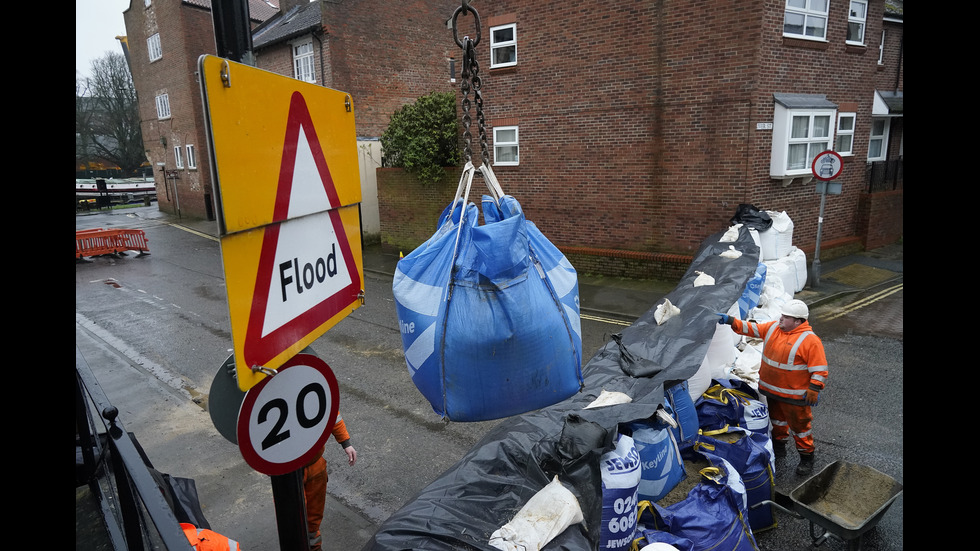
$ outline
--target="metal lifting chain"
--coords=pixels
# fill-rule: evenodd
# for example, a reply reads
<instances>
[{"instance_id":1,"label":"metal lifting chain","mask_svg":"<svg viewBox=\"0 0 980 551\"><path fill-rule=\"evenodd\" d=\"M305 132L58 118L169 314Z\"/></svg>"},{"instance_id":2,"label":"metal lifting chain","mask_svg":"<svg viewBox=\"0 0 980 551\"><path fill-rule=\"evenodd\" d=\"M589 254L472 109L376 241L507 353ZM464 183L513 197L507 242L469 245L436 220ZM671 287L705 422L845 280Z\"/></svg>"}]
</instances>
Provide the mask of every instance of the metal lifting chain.
<instances>
[{"instance_id":1,"label":"metal lifting chain","mask_svg":"<svg viewBox=\"0 0 980 551\"><path fill-rule=\"evenodd\" d=\"M454 13L452 20L454 41L463 51L462 70L461 74L462 106L463 114L462 119L464 147L464 159L467 163L472 161L472 136L470 131L471 121L470 113L471 103L469 96L471 90L473 91L477 120L482 162L486 166L490 165L482 97L482 80L479 74L479 64L476 57L475 48L479 43L481 38L481 23L478 14L475 9L468 5L468 0L463 0L461 5ZM460 41L457 30L457 19L460 14L464 15L471 11L475 18L476 30L476 41L466 36Z\"/></svg>"}]
</instances>

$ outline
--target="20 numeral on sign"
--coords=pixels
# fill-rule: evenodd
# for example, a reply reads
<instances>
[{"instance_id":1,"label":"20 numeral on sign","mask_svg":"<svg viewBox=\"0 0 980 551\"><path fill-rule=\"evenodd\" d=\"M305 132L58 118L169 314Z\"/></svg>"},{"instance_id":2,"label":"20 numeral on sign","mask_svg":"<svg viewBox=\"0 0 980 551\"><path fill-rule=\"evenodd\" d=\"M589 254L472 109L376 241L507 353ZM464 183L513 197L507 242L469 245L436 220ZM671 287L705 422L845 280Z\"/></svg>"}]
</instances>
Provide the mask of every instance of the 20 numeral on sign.
<instances>
[{"instance_id":1,"label":"20 numeral on sign","mask_svg":"<svg viewBox=\"0 0 980 551\"><path fill-rule=\"evenodd\" d=\"M259 472L271 475L281 475L300 469L314 459L331 433L339 407L337 380L327 364L315 356L307 354L299 354L285 363L275 375L266 378L249 390L239 412L237 431L240 450L247 463Z\"/></svg>"},{"instance_id":2,"label":"20 numeral on sign","mask_svg":"<svg viewBox=\"0 0 980 551\"><path fill-rule=\"evenodd\" d=\"M297 421L301 427L309 429L315 427L327 413L327 396L321 385L314 383L310 383L300 391L296 403ZM283 398L276 398L266 403L260 410L258 416L259 424L266 423L271 410L276 409L280 411L272 431L262 440L262 449L265 450L289 438L290 430L282 430L286 423L289 413L288 403ZM312 392L316 394L318 407L316 414L311 418L306 416L304 402L307 395Z\"/></svg>"}]
</instances>

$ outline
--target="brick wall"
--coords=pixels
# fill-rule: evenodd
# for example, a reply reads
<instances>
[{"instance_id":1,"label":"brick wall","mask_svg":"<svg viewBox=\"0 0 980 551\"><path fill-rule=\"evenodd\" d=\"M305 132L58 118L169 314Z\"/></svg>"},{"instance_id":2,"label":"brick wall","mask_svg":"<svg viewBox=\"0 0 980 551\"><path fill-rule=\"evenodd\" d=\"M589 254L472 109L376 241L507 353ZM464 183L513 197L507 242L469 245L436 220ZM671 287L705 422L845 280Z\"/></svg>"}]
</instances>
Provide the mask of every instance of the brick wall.
<instances>
[{"instance_id":1,"label":"brick wall","mask_svg":"<svg viewBox=\"0 0 980 551\"><path fill-rule=\"evenodd\" d=\"M204 131L200 89L195 76L199 56L206 53L213 54L215 50L212 19L209 11L175 2L153 2L148 8L141 2L136 2L123 14L126 24L133 76L138 92L144 147L154 172L159 208L168 212L202 218L214 217L206 137ZM146 39L154 33L160 33L163 58L149 62ZM157 119L156 96L165 93L169 99L171 115L168 119ZM196 169L188 166L187 145L194 146ZM183 168L177 167L174 150L180 147ZM175 171L177 178L166 178L166 171Z\"/></svg>"},{"instance_id":2,"label":"brick wall","mask_svg":"<svg viewBox=\"0 0 980 551\"><path fill-rule=\"evenodd\" d=\"M333 74L332 87L349 93L353 97L358 137L379 137L387 126L392 112L428 93L450 91L449 58L455 55L456 47L446 23L460 4L459 0L414 0L381 4L359 0L342 2L323 2L323 22L325 34L329 42L328 61Z\"/></svg>"},{"instance_id":3,"label":"brick wall","mask_svg":"<svg viewBox=\"0 0 980 551\"><path fill-rule=\"evenodd\" d=\"M484 22L479 53L488 126L516 123L520 130L520 166L494 167L503 188L520 199L529 217L560 247L690 255L707 236L725 228L740 202L786 213L795 221L794 242L803 249L815 243L820 201L813 184L798 180L786 186L768 176L773 132L757 125L774 122L774 93L824 94L831 101L858 113L854 155L846 159L842 176L843 194L827 198L822 240L830 243L857 236L883 7L883 1L871 0L867 21L866 46L846 46L847 3L832 1L827 41L819 43L782 38L784 1L696 4L680 1L603 3L601 11L590 1L538 2L503 0L475 4ZM489 26L507 22L517 22L518 66L489 70Z\"/></svg>"},{"instance_id":4,"label":"brick wall","mask_svg":"<svg viewBox=\"0 0 980 551\"><path fill-rule=\"evenodd\" d=\"M421 185L405 169L395 168L377 168L378 201L380 212L381 240L383 247L388 250L398 250L407 254L428 239L436 230L439 216L452 201L456 192L461 170L454 168L447 168L444 178L432 185Z\"/></svg>"}]
</instances>

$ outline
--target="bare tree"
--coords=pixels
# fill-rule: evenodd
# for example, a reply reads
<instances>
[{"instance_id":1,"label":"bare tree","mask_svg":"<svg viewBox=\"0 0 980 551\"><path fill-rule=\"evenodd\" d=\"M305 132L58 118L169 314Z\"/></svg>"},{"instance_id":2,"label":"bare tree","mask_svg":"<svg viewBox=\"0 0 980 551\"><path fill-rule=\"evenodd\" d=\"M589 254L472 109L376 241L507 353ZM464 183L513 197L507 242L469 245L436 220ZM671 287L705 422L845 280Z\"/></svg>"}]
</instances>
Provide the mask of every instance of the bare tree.
<instances>
[{"instance_id":1,"label":"bare tree","mask_svg":"<svg viewBox=\"0 0 980 551\"><path fill-rule=\"evenodd\" d=\"M104 56L92 62L92 77L81 85L76 78L76 144L83 144L87 153L119 166L126 175L134 174L146 160L142 138L136 92L125 57L121 53L107 52Z\"/></svg>"}]
</instances>

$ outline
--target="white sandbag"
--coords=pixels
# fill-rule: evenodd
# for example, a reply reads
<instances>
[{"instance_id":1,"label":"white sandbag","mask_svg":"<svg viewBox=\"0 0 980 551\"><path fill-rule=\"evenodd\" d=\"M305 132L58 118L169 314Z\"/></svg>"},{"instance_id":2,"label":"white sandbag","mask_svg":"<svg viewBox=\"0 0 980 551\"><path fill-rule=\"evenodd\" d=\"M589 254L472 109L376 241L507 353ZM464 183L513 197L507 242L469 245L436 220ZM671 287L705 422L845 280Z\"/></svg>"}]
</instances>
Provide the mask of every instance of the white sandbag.
<instances>
[{"instance_id":1,"label":"white sandbag","mask_svg":"<svg viewBox=\"0 0 980 551\"><path fill-rule=\"evenodd\" d=\"M758 391L759 373L762 356L762 341L756 341L751 343L747 342L742 350L738 353L731 373L735 377L747 382L754 390Z\"/></svg>"},{"instance_id":2,"label":"white sandbag","mask_svg":"<svg viewBox=\"0 0 980 551\"><path fill-rule=\"evenodd\" d=\"M728 249L718 255L724 258L733 259L741 258L742 252L735 249L735 246L729 245Z\"/></svg>"},{"instance_id":3,"label":"white sandbag","mask_svg":"<svg viewBox=\"0 0 980 551\"><path fill-rule=\"evenodd\" d=\"M736 224L729 227L720 239L720 242L737 242L739 235L739 230L742 224Z\"/></svg>"},{"instance_id":4,"label":"white sandbag","mask_svg":"<svg viewBox=\"0 0 980 551\"><path fill-rule=\"evenodd\" d=\"M759 247L759 251L757 260L761 263L763 260L762 244L761 235L758 229L754 228L749 228L749 233L755 245Z\"/></svg>"},{"instance_id":5,"label":"white sandbag","mask_svg":"<svg viewBox=\"0 0 980 551\"><path fill-rule=\"evenodd\" d=\"M490 546L505 551L539 550L545 547L551 540L570 526L582 522L584 518L580 505L576 497L560 483L556 475L554 480L533 496L522 508L512 520L493 533L489 541Z\"/></svg>"},{"instance_id":6,"label":"white sandbag","mask_svg":"<svg viewBox=\"0 0 980 551\"><path fill-rule=\"evenodd\" d=\"M785 211L784 212L766 211L772 220L772 225L766 230L760 233L760 237L762 248L763 261L774 260L781 258L789 253L792 247L793 239L793 222Z\"/></svg>"},{"instance_id":7,"label":"white sandbag","mask_svg":"<svg viewBox=\"0 0 980 551\"><path fill-rule=\"evenodd\" d=\"M619 404L628 403L632 401L630 396L621 392L608 391L603 389L595 400L583 409L589 409Z\"/></svg>"},{"instance_id":8,"label":"white sandbag","mask_svg":"<svg viewBox=\"0 0 980 551\"><path fill-rule=\"evenodd\" d=\"M767 268L767 279L772 278L777 278L781 279L784 290L788 293L792 294L802 290L799 280L798 268L794 260L789 257L784 257L780 259L764 262Z\"/></svg>"},{"instance_id":9,"label":"white sandbag","mask_svg":"<svg viewBox=\"0 0 980 551\"><path fill-rule=\"evenodd\" d=\"M664 303L657 306L654 314L655 320L659 326L668 320L681 312L679 308L674 305L667 299L665 299Z\"/></svg>"},{"instance_id":10,"label":"white sandbag","mask_svg":"<svg viewBox=\"0 0 980 551\"><path fill-rule=\"evenodd\" d=\"M735 358L735 350L733 346L733 332L730 326L716 323L716 329L701 365L696 373L688 379L689 385L688 391L692 399L696 401L711 384L712 379L723 378L729 370Z\"/></svg>"},{"instance_id":11,"label":"white sandbag","mask_svg":"<svg viewBox=\"0 0 980 551\"><path fill-rule=\"evenodd\" d=\"M711 275L699 271L695 271L698 275L693 283L693 287L710 286L715 285L715 279Z\"/></svg>"},{"instance_id":12,"label":"white sandbag","mask_svg":"<svg viewBox=\"0 0 980 551\"><path fill-rule=\"evenodd\" d=\"M792 247L790 251L783 260L792 266L792 272L795 278L797 286L794 292L800 292L806 286L808 279L806 254L797 247Z\"/></svg>"},{"instance_id":13,"label":"white sandbag","mask_svg":"<svg viewBox=\"0 0 980 551\"><path fill-rule=\"evenodd\" d=\"M783 281L780 277L774 277L767 277L764 283L763 289L759 299L758 307L766 307L769 303L782 297L786 294Z\"/></svg>"}]
</instances>

